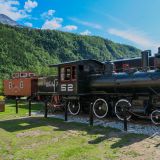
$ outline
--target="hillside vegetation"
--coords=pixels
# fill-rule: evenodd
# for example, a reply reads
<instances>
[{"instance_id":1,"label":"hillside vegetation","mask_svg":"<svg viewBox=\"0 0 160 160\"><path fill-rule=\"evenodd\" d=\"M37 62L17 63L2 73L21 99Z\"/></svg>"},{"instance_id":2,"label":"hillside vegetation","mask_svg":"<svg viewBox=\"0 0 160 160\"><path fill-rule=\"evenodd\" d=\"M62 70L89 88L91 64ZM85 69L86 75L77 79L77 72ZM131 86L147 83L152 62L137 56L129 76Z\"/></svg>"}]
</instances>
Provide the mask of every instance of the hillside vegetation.
<instances>
[{"instance_id":1,"label":"hillside vegetation","mask_svg":"<svg viewBox=\"0 0 160 160\"><path fill-rule=\"evenodd\" d=\"M23 71L28 70L33 71L39 74L49 74L52 70L48 68L48 64L58 63L66 61L84 59L92 59L90 58L96 59L102 61L109 59L116 59L122 57L134 57L139 55L140 51L134 47L126 45L122 45L100 37L92 36L82 36L75 34L67 33L59 31L52 30L45 30L26 28L13 27L1 24L0 25L0 74L1 78L7 78L12 73L16 71Z\"/></svg>"}]
</instances>

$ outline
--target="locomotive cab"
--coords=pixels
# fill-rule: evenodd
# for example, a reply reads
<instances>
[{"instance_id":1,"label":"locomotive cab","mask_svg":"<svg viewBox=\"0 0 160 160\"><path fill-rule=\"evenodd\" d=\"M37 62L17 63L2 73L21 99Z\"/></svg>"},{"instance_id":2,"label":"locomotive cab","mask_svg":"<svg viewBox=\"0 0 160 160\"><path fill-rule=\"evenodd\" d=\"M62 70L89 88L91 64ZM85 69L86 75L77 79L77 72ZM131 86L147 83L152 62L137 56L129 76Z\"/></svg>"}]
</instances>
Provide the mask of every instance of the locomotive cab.
<instances>
[{"instance_id":1,"label":"locomotive cab","mask_svg":"<svg viewBox=\"0 0 160 160\"><path fill-rule=\"evenodd\" d=\"M77 91L77 83L76 85L77 79L77 66L75 65L61 65L63 66L59 66L59 90L61 94L67 94L65 93L75 94Z\"/></svg>"},{"instance_id":2,"label":"locomotive cab","mask_svg":"<svg viewBox=\"0 0 160 160\"><path fill-rule=\"evenodd\" d=\"M90 82L89 76L92 74L101 74L104 70L104 64L96 60L82 60L80 61L74 61L60 64L56 65L49 65L52 67L58 67L59 87L58 88L60 94L68 96L69 95L76 96L86 94L89 92L89 80Z\"/></svg>"}]
</instances>

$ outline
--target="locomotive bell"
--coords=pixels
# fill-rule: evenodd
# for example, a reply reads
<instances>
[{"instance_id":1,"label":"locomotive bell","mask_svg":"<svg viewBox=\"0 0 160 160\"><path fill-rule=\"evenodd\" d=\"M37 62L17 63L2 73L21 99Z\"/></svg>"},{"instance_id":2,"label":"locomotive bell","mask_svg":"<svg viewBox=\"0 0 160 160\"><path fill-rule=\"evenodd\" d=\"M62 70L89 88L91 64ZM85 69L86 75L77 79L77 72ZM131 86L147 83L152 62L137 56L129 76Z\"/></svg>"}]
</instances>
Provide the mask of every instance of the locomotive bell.
<instances>
[{"instance_id":1,"label":"locomotive bell","mask_svg":"<svg viewBox=\"0 0 160 160\"><path fill-rule=\"evenodd\" d=\"M151 54L151 50L146 50L141 52L142 60L142 69L143 71L147 71L149 67L149 57Z\"/></svg>"}]
</instances>

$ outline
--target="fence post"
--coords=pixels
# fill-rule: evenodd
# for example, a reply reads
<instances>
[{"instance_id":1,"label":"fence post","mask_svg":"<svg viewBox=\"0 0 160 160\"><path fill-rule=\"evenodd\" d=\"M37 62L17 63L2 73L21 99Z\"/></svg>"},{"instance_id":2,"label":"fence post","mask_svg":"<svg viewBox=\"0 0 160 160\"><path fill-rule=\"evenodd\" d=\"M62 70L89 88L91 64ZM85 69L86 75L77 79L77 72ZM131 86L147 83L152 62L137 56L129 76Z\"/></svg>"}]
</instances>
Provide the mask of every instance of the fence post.
<instances>
[{"instance_id":1,"label":"fence post","mask_svg":"<svg viewBox=\"0 0 160 160\"><path fill-rule=\"evenodd\" d=\"M30 97L29 102L29 116L31 116L31 103L32 99Z\"/></svg>"},{"instance_id":2,"label":"fence post","mask_svg":"<svg viewBox=\"0 0 160 160\"><path fill-rule=\"evenodd\" d=\"M93 126L93 103L90 103L90 109L89 118L89 122L90 126Z\"/></svg>"},{"instance_id":3,"label":"fence post","mask_svg":"<svg viewBox=\"0 0 160 160\"><path fill-rule=\"evenodd\" d=\"M18 114L18 100L19 100L17 96L16 98L16 114Z\"/></svg>"},{"instance_id":4,"label":"fence post","mask_svg":"<svg viewBox=\"0 0 160 160\"><path fill-rule=\"evenodd\" d=\"M64 114L65 118L65 121L68 121L68 104L66 100L65 105L65 116Z\"/></svg>"},{"instance_id":5,"label":"fence post","mask_svg":"<svg viewBox=\"0 0 160 160\"><path fill-rule=\"evenodd\" d=\"M48 104L47 106L48 102L49 101L45 100L45 110L44 117L47 118L48 114Z\"/></svg>"}]
</instances>

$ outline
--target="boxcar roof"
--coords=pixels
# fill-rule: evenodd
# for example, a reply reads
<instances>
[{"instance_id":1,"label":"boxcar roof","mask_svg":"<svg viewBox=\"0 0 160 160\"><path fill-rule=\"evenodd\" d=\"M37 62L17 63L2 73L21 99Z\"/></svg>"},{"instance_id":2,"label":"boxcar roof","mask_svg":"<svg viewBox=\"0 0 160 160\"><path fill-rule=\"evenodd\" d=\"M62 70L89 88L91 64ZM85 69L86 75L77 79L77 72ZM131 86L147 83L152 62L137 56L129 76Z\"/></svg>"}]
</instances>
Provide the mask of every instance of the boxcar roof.
<instances>
[{"instance_id":1,"label":"boxcar roof","mask_svg":"<svg viewBox=\"0 0 160 160\"><path fill-rule=\"evenodd\" d=\"M52 64L48 66L51 67L56 67L66 65L77 65L89 63L95 63L103 66L105 64L97 60L93 59L85 59L83 60L73 61L65 62L58 64Z\"/></svg>"}]
</instances>

